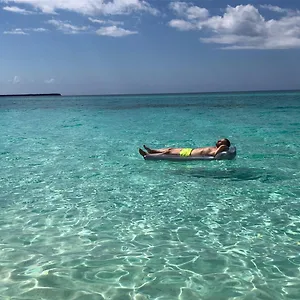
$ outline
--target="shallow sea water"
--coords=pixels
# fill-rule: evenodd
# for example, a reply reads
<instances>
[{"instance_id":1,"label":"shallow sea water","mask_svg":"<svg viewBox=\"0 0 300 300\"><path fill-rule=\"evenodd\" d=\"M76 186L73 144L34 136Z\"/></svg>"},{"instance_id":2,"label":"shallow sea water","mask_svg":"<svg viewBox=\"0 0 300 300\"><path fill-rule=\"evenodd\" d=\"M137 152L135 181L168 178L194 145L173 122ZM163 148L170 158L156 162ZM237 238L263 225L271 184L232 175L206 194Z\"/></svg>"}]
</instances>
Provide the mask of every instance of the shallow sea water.
<instances>
[{"instance_id":1,"label":"shallow sea water","mask_svg":"<svg viewBox=\"0 0 300 300\"><path fill-rule=\"evenodd\" d=\"M298 141L300 134L300 93L254 93L93 97L29 98L1 98L0 104L0 299L65 299L88 300L92 299L227 300L281 300L300 299L300 160ZM137 151L144 143L152 147L177 146L195 147L213 145L220 137L228 137L237 148L237 158L232 161L206 161L188 162L144 161Z\"/></svg>"}]
</instances>

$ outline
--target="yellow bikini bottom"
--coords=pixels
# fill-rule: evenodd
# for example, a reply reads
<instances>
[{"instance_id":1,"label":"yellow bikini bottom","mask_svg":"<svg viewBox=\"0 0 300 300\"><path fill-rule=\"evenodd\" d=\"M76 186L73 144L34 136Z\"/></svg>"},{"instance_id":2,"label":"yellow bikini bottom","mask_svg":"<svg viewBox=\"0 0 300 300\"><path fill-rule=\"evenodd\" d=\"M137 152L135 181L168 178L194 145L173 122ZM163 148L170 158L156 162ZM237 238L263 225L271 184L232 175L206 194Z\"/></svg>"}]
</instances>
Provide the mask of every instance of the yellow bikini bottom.
<instances>
[{"instance_id":1,"label":"yellow bikini bottom","mask_svg":"<svg viewBox=\"0 0 300 300\"><path fill-rule=\"evenodd\" d=\"M180 152L180 156L187 157L191 155L191 152L194 150L191 148L183 148Z\"/></svg>"}]
</instances>

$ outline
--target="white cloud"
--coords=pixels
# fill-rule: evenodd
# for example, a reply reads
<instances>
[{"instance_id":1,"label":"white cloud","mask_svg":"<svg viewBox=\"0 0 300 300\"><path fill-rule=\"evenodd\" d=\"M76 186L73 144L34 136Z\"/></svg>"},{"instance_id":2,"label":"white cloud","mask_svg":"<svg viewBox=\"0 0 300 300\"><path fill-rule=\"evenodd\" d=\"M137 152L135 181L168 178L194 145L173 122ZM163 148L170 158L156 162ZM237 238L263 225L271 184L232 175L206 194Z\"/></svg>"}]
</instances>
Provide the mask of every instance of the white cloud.
<instances>
[{"instance_id":1,"label":"white cloud","mask_svg":"<svg viewBox=\"0 0 300 300\"><path fill-rule=\"evenodd\" d=\"M4 31L4 34L8 34L21 35L29 35L29 32L44 32L48 31L47 29L43 28L26 28L20 29L22 28L15 28L17 29L13 29L8 31Z\"/></svg>"},{"instance_id":2,"label":"white cloud","mask_svg":"<svg viewBox=\"0 0 300 300\"><path fill-rule=\"evenodd\" d=\"M189 7L187 3L183 2L171 2L169 5L170 9L172 9L176 14L180 15L184 15L184 14L188 7Z\"/></svg>"},{"instance_id":3,"label":"white cloud","mask_svg":"<svg viewBox=\"0 0 300 300\"><path fill-rule=\"evenodd\" d=\"M46 79L44 82L47 84L51 84L55 82L55 79L53 78L49 78L51 79Z\"/></svg>"},{"instance_id":4,"label":"white cloud","mask_svg":"<svg viewBox=\"0 0 300 300\"><path fill-rule=\"evenodd\" d=\"M4 31L4 34L8 34L19 35L28 35L28 33L26 33L23 29L17 28L15 29L13 29L8 31Z\"/></svg>"},{"instance_id":5,"label":"white cloud","mask_svg":"<svg viewBox=\"0 0 300 300\"><path fill-rule=\"evenodd\" d=\"M34 32L44 32L49 31L47 29L43 28L33 28L28 30L32 30Z\"/></svg>"},{"instance_id":6,"label":"white cloud","mask_svg":"<svg viewBox=\"0 0 300 300\"><path fill-rule=\"evenodd\" d=\"M277 6L269 5L260 5L261 8L269 10L274 12L281 13L287 13L291 10L288 9L285 9Z\"/></svg>"},{"instance_id":7,"label":"white cloud","mask_svg":"<svg viewBox=\"0 0 300 300\"><path fill-rule=\"evenodd\" d=\"M207 9L198 7L196 6L192 6L187 9L186 14L189 20L190 19L205 19L209 17L209 13Z\"/></svg>"},{"instance_id":8,"label":"white cloud","mask_svg":"<svg viewBox=\"0 0 300 300\"><path fill-rule=\"evenodd\" d=\"M92 28L93 27L83 26L77 26L73 25L66 21L64 22L60 20L50 20L46 22L54 26L59 30L66 34L74 34L83 33L90 29L90 33ZM132 31L124 29L115 25L111 25L113 26L104 26L99 28L98 30L94 31L97 35L106 36L117 37L121 37L135 34L139 33L136 31ZM91 22L101 24L110 23L110 21L104 21L96 19L90 19Z\"/></svg>"},{"instance_id":9,"label":"white cloud","mask_svg":"<svg viewBox=\"0 0 300 300\"><path fill-rule=\"evenodd\" d=\"M190 20L199 19L206 19L209 17L209 13L207 9L196 6L189 6L187 3L183 2L171 2L169 6L170 6L171 10L172 10L179 16L186 18Z\"/></svg>"},{"instance_id":10,"label":"white cloud","mask_svg":"<svg viewBox=\"0 0 300 300\"><path fill-rule=\"evenodd\" d=\"M116 37L121 37L131 35L139 33L135 31L126 30L122 28L115 26L109 26L107 27L103 27L97 30L96 32L98 35Z\"/></svg>"},{"instance_id":11,"label":"white cloud","mask_svg":"<svg viewBox=\"0 0 300 300\"><path fill-rule=\"evenodd\" d=\"M12 3L27 4L32 6L36 9L40 10L44 13L54 13L58 10L64 10L76 12L82 14L89 15L93 15L102 14L107 15L128 14L133 12L142 11L150 13L154 15L158 14L158 11L154 8L147 2L143 0L114 0L110 1L98 0L5 0L4 2L8 3Z\"/></svg>"},{"instance_id":12,"label":"white cloud","mask_svg":"<svg viewBox=\"0 0 300 300\"><path fill-rule=\"evenodd\" d=\"M94 23L103 24L119 25L123 25L125 23L121 21L105 20L95 19L90 17L88 18L90 22Z\"/></svg>"},{"instance_id":13,"label":"white cloud","mask_svg":"<svg viewBox=\"0 0 300 300\"><path fill-rule=\"evenodd\" d=\"M260 15L257 9L251 5L241 5L234 7L228 6L224 15L225 16L215 16L200 24L212 30L217 33L232 34L243 36L259 36L266 33L266 29L265 22L264 18Z\"/></svg>"},{"instance_id":14,"label":"white cloud","mask_svg":"<svg viewBox=\"0 0 300 300\"><path fill-rule=\"evenodd\" d=\"M22 81L21 80L19 76L14 76L14 78L9 82L12 82L14 84L18 84Z\"/></svg>"},{"instance_id":15,"label":"white cloud","mask_svg":"<svg viewBox=\"0 0 300 300\"><path fill-rule=\"evenodd\" d=\"M3 10L15 13L24 14L22 15L27 15L34 14L34 12L14 6L7 6L3 7Z\"/></svg>"},{"instance_id":16,"label":"white cloud","mask_svg":"<svg viewBox=\"0 0 300 300\"><path fill-rule=\"evenodd\" d=\"M174 19L169 22L169 24L170 26L177 29L181 31L186 31L191 30L197 28L195 25L187 21L178 19Z\"/></svg>"},{"instance_id":17,"label":"white cloud","mask_svg":"<svg viewBox=\"0 0 300 300\"><path fill-rule=\"evenodd\" d=\"M50 20L46 22L56 27L59 30L66 34L77 34L85 31L90 27L84 26L77 26L73 25L68 22L64 22L60 20Z\"/></svg>"},{"instance_id":18,"label":"white cloud","mask_svg":"<svg viewBox=\"0 0 300 300\"><path fill-rule=\"evenodd\" d=\"M296 14L292 15L287 15L277 20L267 20L259 13L258 9L251 5L239 5L235 7L228 6L223 16L214 16L210 17L205 20L201 17L192 19L186 14L188 5L181 3L174 8L174 3L171 7L176 13L184 11L186 20L171 20L168 25L180 30L190 30L195 29L208 31L212 36L199 39L206 43L215 43L224 45L228 49L277 49L300 48L300 15Z\"/></svg>"},{"instance_id":19,"label":"white cloud","mask_svg":"<svg viewBox=\"0 0 300 300\"><path fill-rule=\"evenodd\" d=\"M103 20L96 19L89 17L88 20L93 23L104 24L107 22Z\"/></svg>"}]
</instances>

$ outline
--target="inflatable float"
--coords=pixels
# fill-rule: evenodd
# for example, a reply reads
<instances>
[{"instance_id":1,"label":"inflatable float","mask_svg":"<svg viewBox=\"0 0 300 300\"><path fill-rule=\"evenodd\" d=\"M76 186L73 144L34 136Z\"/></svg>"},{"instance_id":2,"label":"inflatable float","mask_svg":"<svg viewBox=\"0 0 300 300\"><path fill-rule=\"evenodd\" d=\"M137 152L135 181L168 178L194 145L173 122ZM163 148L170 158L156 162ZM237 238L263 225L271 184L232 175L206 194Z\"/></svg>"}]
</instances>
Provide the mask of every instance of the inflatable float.
<instances>
[{"instance_id":1,"label":"inflatable float","mask_svg":"<svg viewBox=\"0 0 300 300\"><path fill-rule=\"evenodd\" d=\"M221 152L215 156L186 156L188 157L177 155L163 154L159 153L151 154L147 153L147 154L143 156L145 160L162 160L181 161L202 160L231 160L235 158L236 154L236 147L231 146L228 151Z\"/></svg>"}]
</instances>

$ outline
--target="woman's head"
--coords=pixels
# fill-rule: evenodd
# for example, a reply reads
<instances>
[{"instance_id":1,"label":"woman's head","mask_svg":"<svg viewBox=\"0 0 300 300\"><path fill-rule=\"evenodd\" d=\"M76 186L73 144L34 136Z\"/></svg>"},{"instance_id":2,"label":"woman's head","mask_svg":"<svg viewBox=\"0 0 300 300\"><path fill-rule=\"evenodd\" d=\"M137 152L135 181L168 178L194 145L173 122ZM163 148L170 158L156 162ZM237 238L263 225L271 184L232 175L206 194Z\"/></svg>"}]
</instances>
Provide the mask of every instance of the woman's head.
<instances>
[{"instance_id":1,"label":"woman's head","mask_svg":"<svg viewBox=\"0 0 300 300\"><path fill-rule=\"evenodd\" d=\"M222 145L224 145L230 147L231 143L230 142L227 138L223 138L225 139L221 139L217 141L216 146L219 147Z\"/></svg>"}]
</instances>

